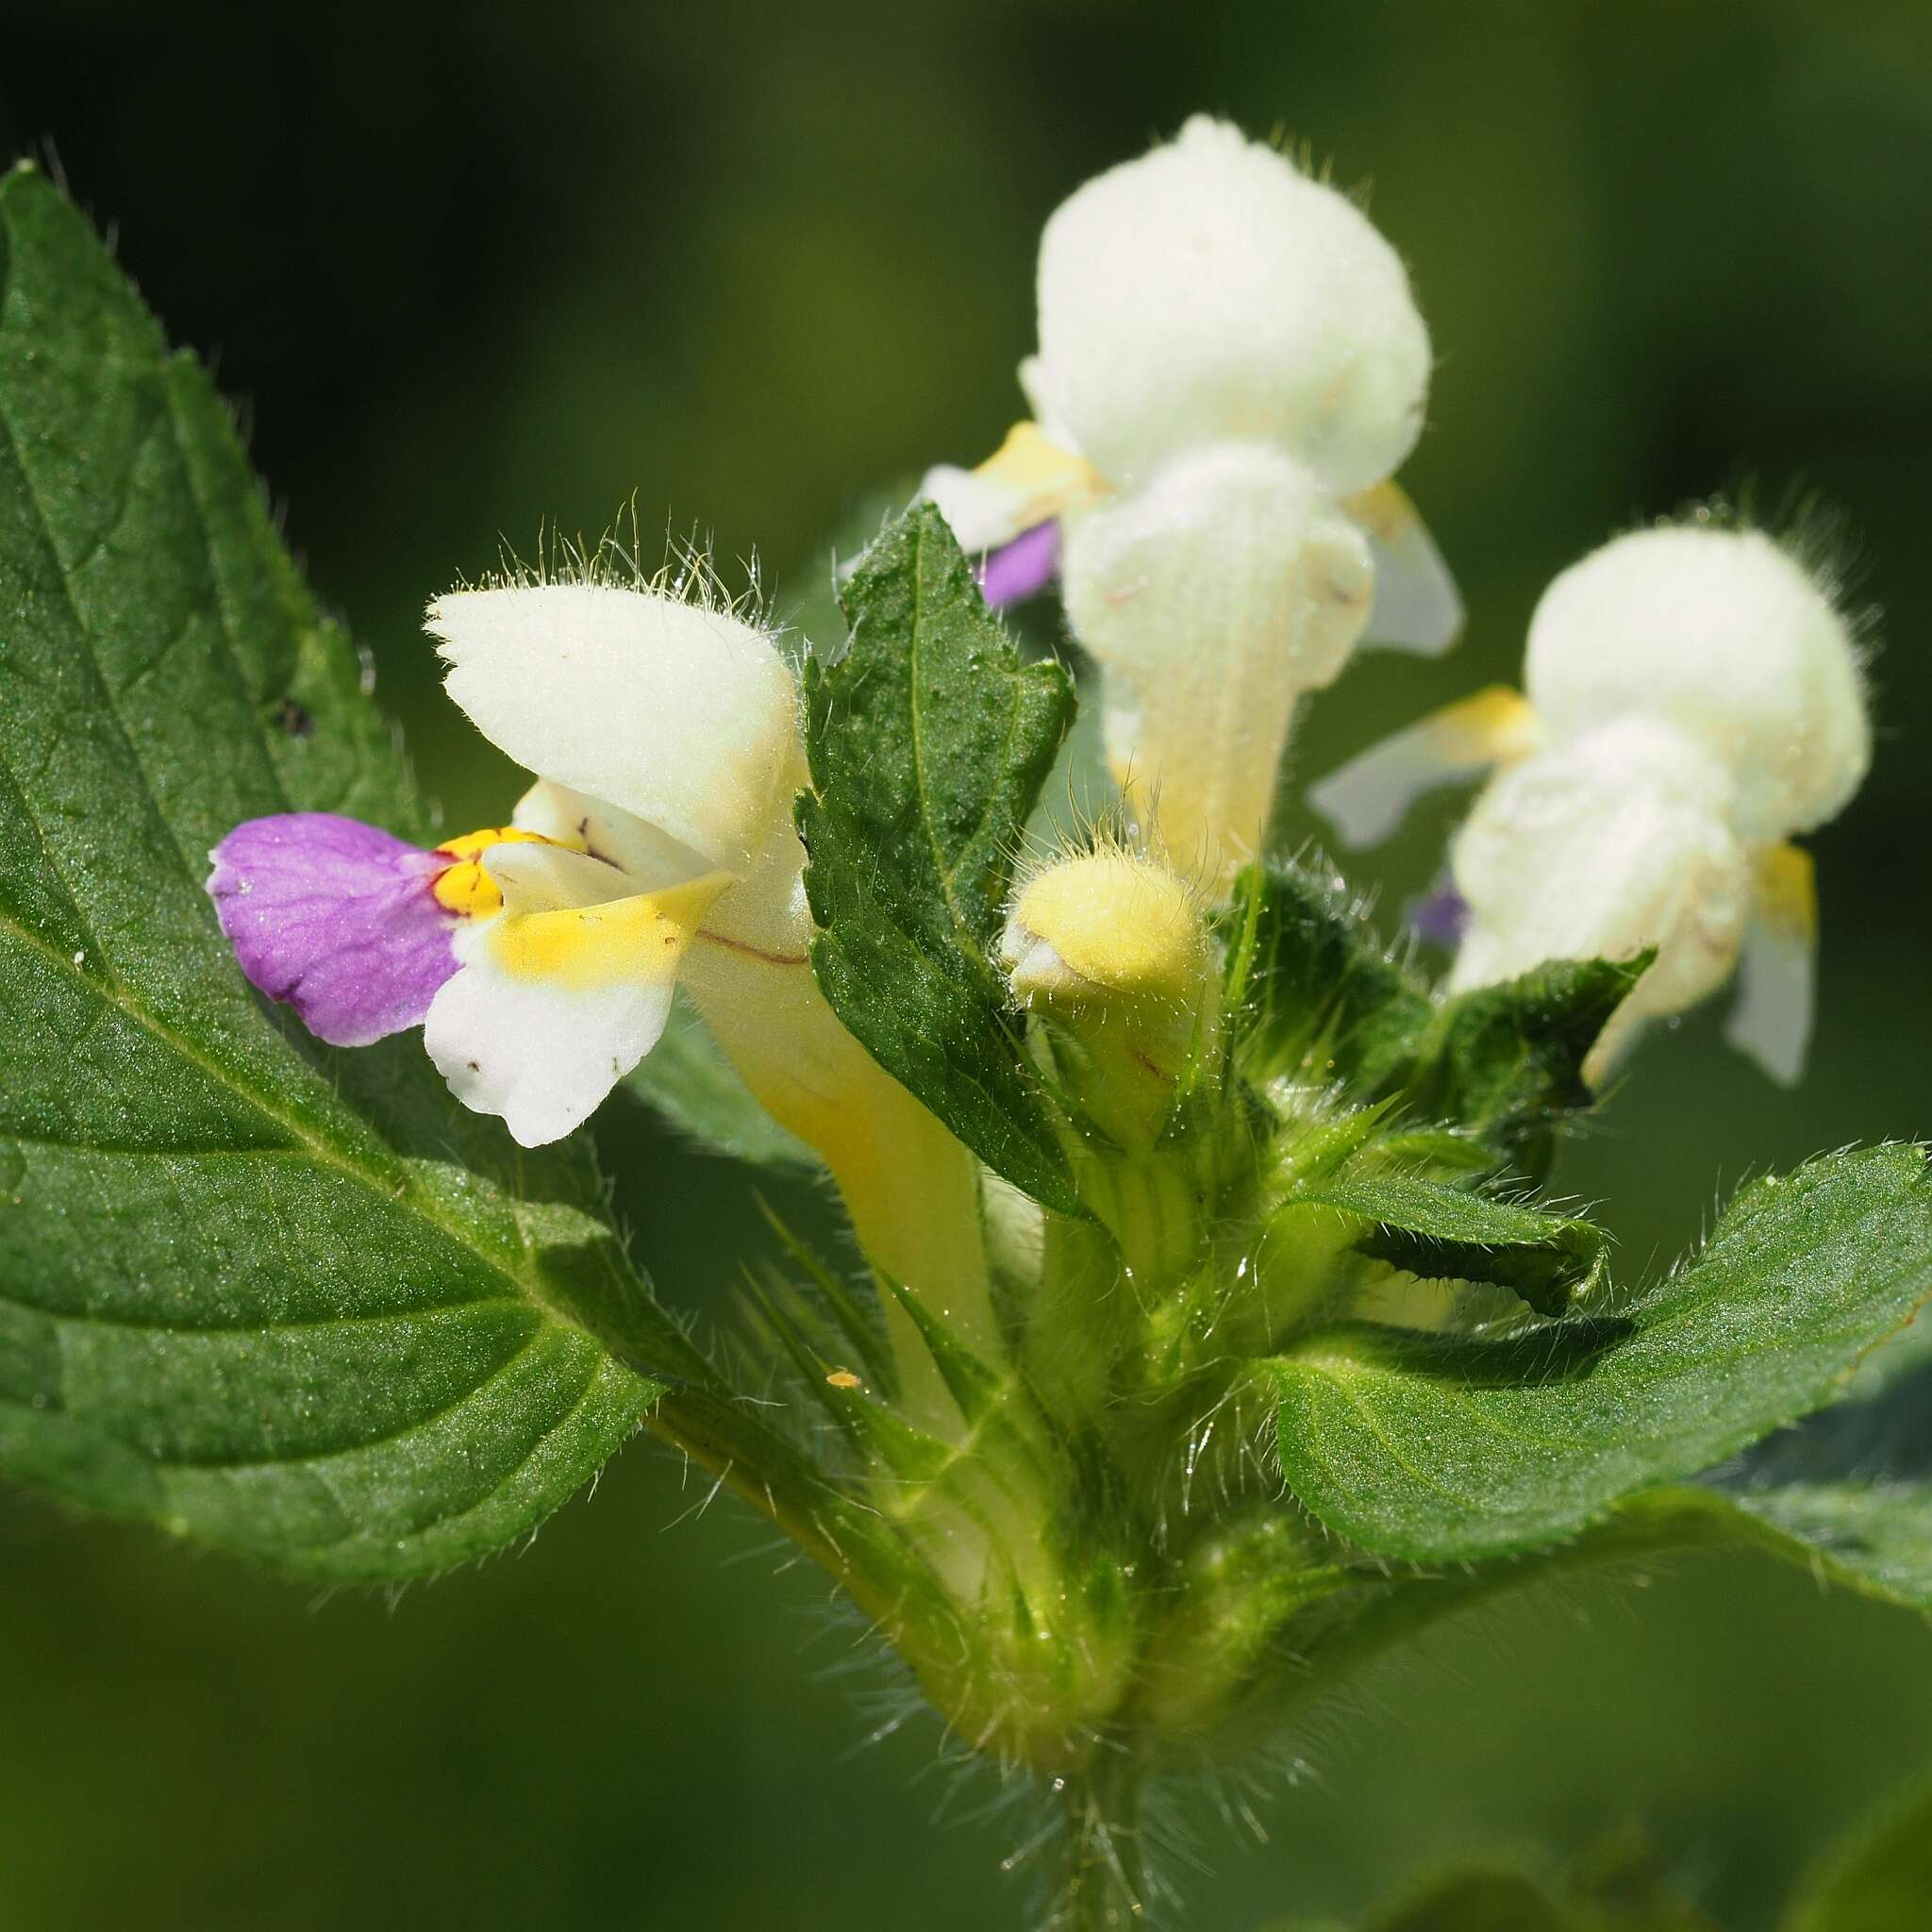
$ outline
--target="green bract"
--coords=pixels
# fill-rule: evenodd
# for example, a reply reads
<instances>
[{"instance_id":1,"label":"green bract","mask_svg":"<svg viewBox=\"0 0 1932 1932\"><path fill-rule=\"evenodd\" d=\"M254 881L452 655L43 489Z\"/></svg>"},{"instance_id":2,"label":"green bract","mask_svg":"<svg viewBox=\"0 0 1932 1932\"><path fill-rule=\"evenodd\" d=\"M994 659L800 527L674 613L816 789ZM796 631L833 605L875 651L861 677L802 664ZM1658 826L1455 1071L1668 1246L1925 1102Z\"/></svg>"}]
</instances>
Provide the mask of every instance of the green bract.
<instances>
[{"instance_id":1,"label":"green bract","mask_svg":"<svg viewBox=\"0 0 1932 1932\"><path fill-rule=\"evenodd\" d=\"M1845 1405L1801 1427L1932 1291L1932 1189L1914 1147L1839 1154L1740 1191L1701 1253L1650 1285L1614 1281L1601 1233L1524 1191L1589 1095L1581 1062L1648 960L1571 963L1452 999L1391 958L1337 878L1269 857L1212 904L1178 895L1209 981L1161 1035L1181 1064L1158 1064L1083 1008L1073 953L1057 999L1027 1011L1000 964L1015 878L1052 866L1040 803L1074 721L1073 684L1055 663L1024 661L936 509L919 505L882 530L841 591L846 637L818 634L802 679L811 788L798 801L817 983L848 1031L975 1157L991 1321L970 1330L907 1280L851 1281L803 1249L749 1312L765 1361L740 1391L664 1309L624 1253L585 1140L529 1155L451 1101L412 1041L349 1055L318 1046L241 979L203 891L206 851L241 819L299 808L351 812L421 837L425 819L350 643L301 585L206 375L162 338L80 217L34 172L0 187L0 1463L61 1495L316 1576L380 1579L434 1572L522 1536L645 1422L759 1507L849 1590L957 1732L989 1754L1060 1780L1074 1820L1062 1892L1069 1924L1113 1924L1141 1885L1135 1806L1147 1774L1230 1761L1362 1661L1452 1609L1563 1567L1726 1543L1770 1548L1874 1593L1932 1609L1932 1390L1923 1357L1867 1371ZM749 1163L808 1165L688 1015L631 1084L686 1132ZM880 1304L901 1307L950 1409L902 1409ZM1546 1924L1535 1894L1486 1877L1519 1924ZM1441 1903L1403 1925L1476 1924Z\"/></svg>"}]
</instances>

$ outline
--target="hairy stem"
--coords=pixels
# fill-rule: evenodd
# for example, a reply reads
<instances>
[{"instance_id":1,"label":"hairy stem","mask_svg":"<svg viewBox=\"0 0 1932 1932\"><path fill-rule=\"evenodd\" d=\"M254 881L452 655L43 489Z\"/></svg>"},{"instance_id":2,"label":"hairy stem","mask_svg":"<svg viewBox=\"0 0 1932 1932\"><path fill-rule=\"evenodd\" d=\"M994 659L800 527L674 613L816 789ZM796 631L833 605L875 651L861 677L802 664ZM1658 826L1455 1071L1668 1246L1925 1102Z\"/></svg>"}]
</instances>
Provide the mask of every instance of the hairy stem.
<instances>
[{"instance_id":1,"label":"hairy stem","mask_svg":"<svg viewBox=\"0 0 1932 1932\"><path fill-rule=\"evenodd\" d=\"M1117 1932L1145 1924L1148 1878L1141 1825L1141 1782L1139 1765L1124 1749L1103 1747L1087 1770L1066 1777L1060 1786L1064 1807L1065 1838L1043 1932Z\"/></svg>"}]
</instances>

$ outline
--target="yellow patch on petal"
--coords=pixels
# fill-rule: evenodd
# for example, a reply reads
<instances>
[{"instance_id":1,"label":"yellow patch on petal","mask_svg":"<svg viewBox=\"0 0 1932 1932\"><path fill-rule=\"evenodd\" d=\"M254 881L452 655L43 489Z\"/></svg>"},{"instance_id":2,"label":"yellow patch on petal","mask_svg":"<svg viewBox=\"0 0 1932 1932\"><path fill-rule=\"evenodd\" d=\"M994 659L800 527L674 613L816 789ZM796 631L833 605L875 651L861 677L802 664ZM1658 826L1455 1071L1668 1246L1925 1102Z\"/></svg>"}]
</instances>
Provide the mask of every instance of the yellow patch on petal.
<instances>
[{"instance_id":1,"label":"yellow patch on petal","mask_svg":"<svg viewBox=\"0 0 1932 1932\"><path fill-rule=\"evenodd\" d=\"M626 982L658 985L673 978L700 921L719 895L734 881L728 873L715 872L689 883L591 906L508 916L488 935L494 960L512 978L555 982L575 991L591 991Z\"/></svg>"},{"instance_id":2,"label":"yellow patch on petal","mask_svg":"<svg viewBox=\"0 0 1932 1932\"><path fill-rule=\"evenodd\" d=\"M1420 516L1407 493L1391 481L1385 481L1343 499L1341 508L1373 537L1389 545L1400 542L1408 532L1421 525Z\"/></svg>"},{"instance_id":3,"label":"yellow patch on petal","mask_svg":"<svg viewBox=\"0 0 1932 1932\"><path fill-rule=\"evenodd\" d=\"M1528 699L1511 687L1497 685L1447 707L1374 746L1309 789L1310 804L1335 825L1343 842L1354 850L1378 843L1392 834L1417 798L1435 788L1476 779L1491 768L1513 763L1540 748L1543 727Z\"/></svg>"},{"instance_id":4,"label":"yellow patch on petal","mask_svg":"<svg viewBox=\"0 0 1932 1932\"><path fill-rule=\"evenodd\" d=\"M1055 444L1035 422L1024 421L1012 426L998 451L974 468L973 475L1006 494L1013 503L1012 526L1017 532L1055 519L1070 509L1108 491L1107 481L1090 461Z\"/></svg>"},{"instance_id":5,"label":"yellow patch on petal","mask_svg":"<svg viewBox=\"0 0 1932 1932\"><path fill-rule=\"evenodd\" d=\"M491 917L502 909L502 893L481 864L482 854L497 844L520 842L553 844L563 842L534 832L513 827L486 827L454 838L436 848L438 856L446 856L453 861L434 881L432 891L444 908L464 918Z\"/></svg>"},{"instance_id":6,"label":"yellow patch on petal","mask_svg":"<svg viewBox=\"0 0 1932 1932\"><path fill-rule=\"evenodd\" d=\"M1788 841L1767 849L1757 859L1755 904L1756 913L1771 933L1780 940L1810 943L1816 940L1818 922L1815 861L1808 852Z\"/></svg>"},{"instance_id":7,"label":"yellow patch on petal","mask_svg":"<svg viewBox=\"0 0 1932 1932\"><path fill-rule=\"evenodd\" d=\"M1791 1086L1802 1076L1814 1023L1817 921L1815 865L1809 853L1787 841L1761 852L1757 861L1753 885L1753 919L1744 936L1740 969L1740 995L1726 1025L1725 1038L1781 1085Z\"/></svg>"}]
</instances>

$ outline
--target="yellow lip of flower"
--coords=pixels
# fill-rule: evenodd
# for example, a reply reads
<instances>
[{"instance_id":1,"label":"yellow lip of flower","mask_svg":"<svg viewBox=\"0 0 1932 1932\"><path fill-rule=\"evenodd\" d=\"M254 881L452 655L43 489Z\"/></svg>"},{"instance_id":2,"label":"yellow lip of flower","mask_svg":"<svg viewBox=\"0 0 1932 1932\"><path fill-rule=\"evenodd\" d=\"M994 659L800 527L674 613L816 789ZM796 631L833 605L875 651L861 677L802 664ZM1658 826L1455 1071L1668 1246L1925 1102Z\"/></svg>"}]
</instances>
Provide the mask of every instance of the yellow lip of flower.
<instances>
[{"instance_id":1,"label":"yellow lip of flower","mask_svg":"<svg viewBox=\"0 0 1932 1932\"><path fill-rule=\"evenodd\" d=\"M590 906L516 914L505 919L491 934L491 949L497 964L513 979L550 982L573 991L589 991L625 982L669 983L697 925L715 900L733 882L731 874L718 870L688 883Z\"/></svg>"},{"instance_id":2,"label":"yellow lip of flower","mask_svg":"<svg viewBox=\"0 0 1932 1932\"><path fill-rule=\"evenodd\" d=\"M489 918L501 911L504 903L501 891L483 866L482 856L491 847L505 843L525 842L558 844L563 842L531 831L511 826L483 828L454 838L436 848L436 855L453 860L433 881L433 895L445 909L466 919Z\"/></svg>"}]
</instances>

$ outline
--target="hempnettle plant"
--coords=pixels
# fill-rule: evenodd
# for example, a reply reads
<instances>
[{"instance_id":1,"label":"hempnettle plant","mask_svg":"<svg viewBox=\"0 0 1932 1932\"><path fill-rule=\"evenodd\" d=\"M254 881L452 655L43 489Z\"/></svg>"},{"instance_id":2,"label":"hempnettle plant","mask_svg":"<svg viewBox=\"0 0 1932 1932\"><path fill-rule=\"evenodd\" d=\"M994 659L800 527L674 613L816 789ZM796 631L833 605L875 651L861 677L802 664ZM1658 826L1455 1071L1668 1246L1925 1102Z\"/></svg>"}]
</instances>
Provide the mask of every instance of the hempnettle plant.
<instances>
[{"instance_id":1,"label":"hempnettle plant","mask_svg":"<svg viewBox=\"0 0 1932 1932\"><path fill-rule=\"evenodd\" d=\"M1038 1789L1046 1924L1114 1927L1166 1906L1146 1794L1184 1774L1237 1774L1352 1673L1447 1613L1561 1570L1731 1544L1774 1551L1864 1593L1932 1608L1932 1361L1897 1335L1932 1289L1932 1196L1917 1147L1840 1152L1741 1190L1694 1257L1652 1279L1617 1279L1599 1230L1540 1194L1557 1141L1626 1063L1643 1027L1739 982L1730 1037L1779 1080L1797 1076L1808 1025L1815 916L1805 835L1851 801L1871 751L1857 628L1814 558L1742 520L1705 513L1615 539L1554 582L1531 623L1521 691L1486 691L1364 754L1312 794L1344 845L1372 844L1426 786L1484 778L1424 923L1454 957L1440 984L1376 933L1342 881L1270 836L1292 720L1369 643L1440 652L1461 625L1455 589L1393 475L1422 429L1431 346L1398 258L1352 201L1226 125L1201 121L1074 193L1044 229L1027 421L978 469L936 469L789 631L693 562L646 581L610 543L437 596L426 615L457 708L530 774L501 825L448 836L414 794L354 649L301 585L206 377L162 338L75 209L28 169L0 189L0 1462L57 1494L317 1579L391 1581L441 1572L525 1535L641 1427L707 1469L836 1579L957 1740ZM838 1191L864 1265L791 1241L792 1267L756 1287L727 1371L627 1258L581 1126L620 1083L747 1167L808 1167ZM992 611L1057 583L1071 651L1025 651ZM1105 772L1070 738L1078 691L1099 713ZM1073 833L1051 829L1069 789L1093 803Z\"/></svg>"}]
</instances>

